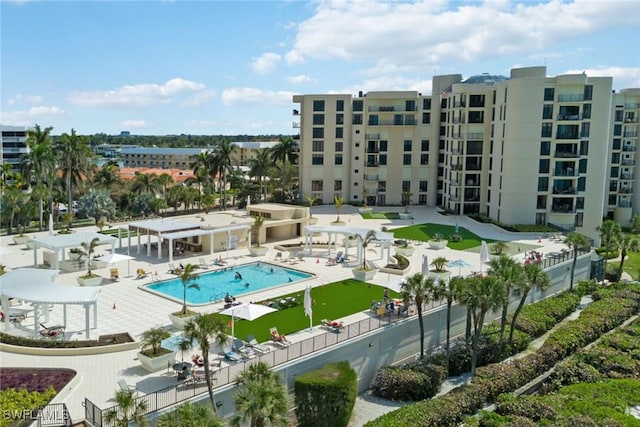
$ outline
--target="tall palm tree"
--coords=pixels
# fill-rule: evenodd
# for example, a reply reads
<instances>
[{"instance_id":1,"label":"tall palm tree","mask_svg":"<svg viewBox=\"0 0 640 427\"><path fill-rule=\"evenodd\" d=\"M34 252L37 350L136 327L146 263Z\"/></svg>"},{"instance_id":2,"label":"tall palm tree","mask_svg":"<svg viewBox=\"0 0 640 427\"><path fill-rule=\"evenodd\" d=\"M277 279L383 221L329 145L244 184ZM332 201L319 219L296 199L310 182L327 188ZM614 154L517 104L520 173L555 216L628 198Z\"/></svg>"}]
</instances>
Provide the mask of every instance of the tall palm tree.
<instances>
[{"instance_id":1,"label":"tall palm tree","mask_svg":"<svg viewBox=\"0 0 640 427\"><path fill-rule=\"evenodd\" d=\"M341 197L337 196L334 199L334 203L337 214L336 223L340 223L340 212L344 205L345 200Z\"/></svg>"},{"instance_id":2,"label":"tall palm tree","mask_svg":"<svg viewBox=\"0 0 640 427\"><path fill-rule=\"evenodd\" d=\"M221 190L221 196L224 210L227 206L227 177L232 168L232 156L237 150L237 146L228 139L225 138L219 141L214 151L214 159L213 161L222 179L223 184L222 187L224 194Z\"/></svg>"},{"instance_id":3,"label":"tall palm tree","mask_svg":"<svg viewBox=\"0 0 640 427\"><path fill-rule=\"evenodd\" d=\"M280 139L279 143L271 148L271 159L274 164L279 162L281 163L282 181L282 187L285 200L287 199L287 189L286 176L285 171L287 162L293 165L297 157L297 146L294 140L290 137L285 137Z\"/></svg>"},{"instance_id":4,"label":"tall palm tree","mask_svg":"<svg viewBox=\"0 0 640 427\"><path fill-rule=\"evenodd\" d=\"M287 403L287 397L285 389L279 376L274 372L270 370L268 365L263 362L259 362L251 365L236 377L239 388L235 397L236 413L231 420L231 426L245 426L248 421L250 426L254 427L277 426L288 426Z\"/></svg>"},{"instance_id":5,"label":"tall palm tree","mask_svg":"<svg viewBox=\"0 0 640 427\"><path fill-rule=\"evenodd\" d=\"M112 424L118 427L129 427L132 422L137 426L141 427L150 425L145 415L147 408L147 402L143 399L138 399L133 392L125 390L118 390L115 394L114 399L116 406L106 412L105 417L107 423Z\"/></svg>"},{"instance_id":6,"label":"tall palm tree","mask_svg":"<svg viewBox=\"0 0 640 427\"><path fill-rule=\"evenodd\" d=\"M155 175L151 174L140 173L136 175L133 183L131 189L132 192L140 194L145 193L149 193L154 196L160 189L159 182L155 179Z\"/></svg>"},{"instance_id":7,"label":"tall palm tree","mask_svg":"<svg viewBox=\"0 0 640 427\"><path fill-rule=\"evenodd\" d=\"M617 280L619 281L622 275L624 262L627 256L628 252L637 252L640 248L640 242L636 239L628 235L620 233L617 239L617 244L620 249L621 253L621 259L618 270L617 275Z\"/></svg>"},{"instance_id":8,"label":"tall palm tree","mask_svg":"<svg viewBox=\"0 0 640 427\"><path fill-rule=\"evenodd\" d=\"M498 309L502 306L505 296L505 289L500 280L496 276L489 275L485 276L471 276L466 279L465 291L461 296L460 301L471 312L473 327L473 335L471 372L472 378L475 374L477 362L478 345L482 331L486 315L490 310L494 311Z\"/></svg>"},{"instance_id":9,"label":"tall palm tree","mask_svg":"<svg viewBox=\"0 0 640 427\"><path fill-rule=\"evenodd\" d=\"M155 184L156 184L158 188L162 189L162 194L163 198L166 198L166 195L168 187L174 183L174 180L172 176L168 173L163 173L154 177Z\"/></svg>"},{"instance_id":10,"label":"tall palm tree","mask_svg":"<svg viewBox=\"0 0 640 427\"><path fill-rule=\"evenodd\" d=\"M194 280L198 279L198 275L193 273L197 266L187 263L184 267L183 271L180 273L179 277L181 281L183 289L183 303L182 308L180 313L187 316L188 310L186 302L186 297L187 289L193 289L200 290L200 286L196 283L188 283Z\"/></svg>"},{"instance_id":11,"label":"tall palm tree","mask_svg":"<svg viewBox=\"0 0 640 427\"><path fill-rule=\"evenodd\" d=\"M361 241L362 253L362 262L361 269L367 269L366 257L366 253L368 245L373 241L377 239L376 230L368 230L367 234L363 238L359 233L355 236Z\"/></svg>"},{"instance_id":12,"label":"tall palm tree","mask_svg":"<svg viewBox=\"0 0 640 427\"><path fill-rule=\"evenodd\" d=\"M440 280L436 283L434 283L433 292L434 299L445 299L447 305L446 322L446 342L445 347L447 376L449 372L450 346L451 314L453 302L463 293L466 282L464 278L460 276L452 277L449 281L444 280Z\"/></svg>"},{"instance_id":13,"label":"tall palm tree","mask_svg":"<svg viewBox=\"0 0 640 427\"><path fill-rule=\"evenodd\" d=\"M407 278L401 285L402 290L414 298L417 306L419 324L420 334L420 359L424 358L424 327L422 313L424 303L428 303L434 286L434 279L425 277L422 273L417 273Z\"/></svg>"},{"instance_id":14,"label":"tall palm tree","mask_svg":"<svg viewBox=\"0 0 640 427\"><path fill-rule=\"evenodd\" d=\"M522 265L517 262L512 258L505 255L500 255L499 257L490 260L488 274L497 277L504 287L504 299L502 303L501 323L499 345L502 350L504 343L504 336L506 328L509 304L509 298L512 287L524 280L524 275Z\"/></svg>"},{"instance_id":15,"label":"tall palm tree","mask_svg":"<svg viewBox=\"0 0 640 427\"><path fill-rule=\"evenodd\" d=\"M515 285L513 289L514 294L520 297L520 301L513 314L511 322L511 326L509 336L509 342L512 343L516 322L521 310L522 309L531 290L537 289L543 291L547 289L551 286L551 282L547 273L543 269L540 263L532 263L524 266L524 276L525 280L518 281Z\"/></svg>"},{"instance_id":16,"label":"tall palm tree","mask_svg":"<svg viewBox=\"0 0 640 427\"><path fill-rule=\"evenodd\" d=\"M15 217L17 213L27 196L24 194L19 185L12 185L7 187L6 187L2 196L2 202L5 206L9 206L10 211L9 216L9 223L8 227L7 234L12 234Z\"/></svg>"},{"instance_id":17,"label":"tall palm tree","mask_svg":"<svg viewBox=\"0 0 640 427\"><path fill-rule=\"evenodd\" d=\"M119 168L116 164L112 163L107 163L97 170L94 176L94 182L97 187L101 187L105 189L110 191L114 187L122 185L122 181L119 175Z\"/></svg>"},{"instance_id":18,"label":"tall palm tree","mask_svg":"<svg viewBox=\"0 0 640 427\"><path fill-rule=\"evenodd\" d=\"M272 165L270 157L269 158L271 151L267 148L262 148L255 151L255 156L249 159L249 165L250 169L249 173L251 177L258 177L259 189L263 202L267 200L266 188L264 185L264 179Z\"/></svg>"},{"instance_id":19,"label":"tall palm tree","mask_svg":"<svg viewBox=\"0 0 640 427\"><path fill-rule=\"evenodd\" d=\"M63 133L55 149L59 154L60 163L67 193L68 209L71 210L73 198L72 186L82 180L83 176L88 173L92 153L86 136L77 135L75 129L72 129L70 134Z\"/></svg>"},{"instance_id":20,"label":"tall palm tree","mask_svg":"<svg viewBox=\"0 0 640 427\"><path fill-rule=\"evenodd\" d=\"M56 160L50 133L53 127L47 127L43 129L37 123L33 130L29 130L27 138L27 144L29 148L29 153L22 156L21 161L21 172L27 185L33 182L46 185L49 190L48 194L44 192L40 192L38 201L40 210L39 219L39 229L42 230L43 222L43 196L50 195L50 207L52 210L52 203L53 185L55 177L56 167Z\"/></svg>"},{"instance_id":21,"label":"tall palm tree","mask_svg":"<svg viewBox=\"0 0 640 427\"><path fill-rule=\"evenodd\" d=\"M214 342L222 346L228 341L228 327L222 318L213 313L207 314L199 314L185 325L184 331L184 335L189 342L193 341L197 343L200 349L203 359L205 374L205 378L207 383L209 396L213 410L217 412L213 391L211 375L210 371L209 354L210 345Z\"/></svg>"},{"instance_id":22,"label":"tall palm tree","mask_svg":"<svg viewBox=\"0 0 640 427\"><path fill-rule=\"evenodd\" d=\"M590 247L590 242L589 238L582 234L575 232L569 232L564 242L573 250L573 260L571 269L570 282L570 291L572 291L574 283L574 277L578 254L579 251Z\"/></svg>"},{"instance_id":23,"label":"tall palm tree","mask_svg":"<svg viewBox=\"0 0 640 427\"><path fill-rule=\"evenodd\" d=\"M186 427L223 427L224 424L221 418L216 415L209 407L189 402L186 402L177 407L173 412L167 413L158 418L157 423L157 427L173 427L177 426Z\"/></svg>"},{"instance_id":24,"label":"tall palm tree","mask_svg":"<svg viewBox=\"0 0 640 427\"><path fill-rule=\"evenodd\" d=\"M604 258L604 270L606 273L607 261L609 253L613 248L615 243L618 236L621 232L621 226L613 220L604 220L601 225L595 229L600 232L603 247L605 247L606 255Z\"/></svg>"}]
</instances>

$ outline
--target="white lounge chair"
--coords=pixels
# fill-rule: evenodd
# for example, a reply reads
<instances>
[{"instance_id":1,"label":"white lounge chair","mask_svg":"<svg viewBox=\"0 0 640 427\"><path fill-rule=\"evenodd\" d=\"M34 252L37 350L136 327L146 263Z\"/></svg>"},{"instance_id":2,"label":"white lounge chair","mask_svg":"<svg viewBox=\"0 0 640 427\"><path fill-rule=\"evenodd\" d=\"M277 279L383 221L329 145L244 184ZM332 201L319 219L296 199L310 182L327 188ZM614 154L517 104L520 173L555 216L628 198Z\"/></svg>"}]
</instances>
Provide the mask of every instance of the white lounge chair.
<instances>
[{"instance_id":1,"label":"white lounge chair","mask_svg":"<svg viewBox=\"0 0 640 427\"><path fill-rule=\"evenodd\" d=\"M256 351L262 354L270 353L271 349L270 348L264 345L259 344L253 335L248 335L247 340L248 338L248 344Z\"/></svg>"},{"instance_id":2,"label":"white lounge chair","mask_svg":"<svg viewBox=\"0 0 640 427\"><path fill-rule=\"evenodd\" d=\"M131 393L135 395L138 391L136 386L128 384L124 379L120 379L117 383L122 391L126 391Z\"/></svg>"}]
</instances>

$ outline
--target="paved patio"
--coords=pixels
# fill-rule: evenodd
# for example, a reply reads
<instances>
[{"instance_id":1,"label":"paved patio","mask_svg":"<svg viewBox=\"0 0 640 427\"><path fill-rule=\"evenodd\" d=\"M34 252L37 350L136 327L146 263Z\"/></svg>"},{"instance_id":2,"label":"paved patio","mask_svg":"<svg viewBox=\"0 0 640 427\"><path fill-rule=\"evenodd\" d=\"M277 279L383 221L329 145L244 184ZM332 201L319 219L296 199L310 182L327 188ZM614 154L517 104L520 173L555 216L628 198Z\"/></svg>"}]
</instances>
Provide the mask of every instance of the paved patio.
<instances>
[{"instance_id":1,"label":"paved patio","mask_svg":"<svg viewBox=\"0 0 640 427\"><path fill-rule=\"evenodd\" d=\"M127 383L136 385L141 392L148 393L176 383L173 373L164 372L148 373L140 365L136 358L137 349L123 352L86 356L34 356L0 352L1 366L32 367L59 367L72 368L78 372L77 379L55 398L54 402L66 402L74 420L84 418L83 400L85 396L102 408L111 406L118 379L124 378ZM128 332L136 339L149 327L171 325L167 314L179 310L180 304L151 294L138 288L142 284L151 282L152 278L134 279L137 268L158 274L162 279L171 277L167 260L159 261L157 257L138 254L132 249L130 254L136 258L130 262L131 277L125 277L128 269L126 261L116 264L120 272L120 280L116 282L104 281L98 301L98 328L90 330L92 338L111 333ZM543 253L556 252L567 248L561 241L543 238L539 243L537 234L524 235L511 233L489 224L480 224L466 217L438 214L435 208L412 207L413 220L362 219L355 208L345 206L339 216L350 225L380 230L385 225L389 230L415 223L438 223L467 228L483 238L519 242L526 248L533 246ZM302 291L309 284L316 286L352 277L351 268L355 263L351 257L351 265L327 267L325 263L326 250L314 249L314 255L291 267L316 274L314 279L242 296L241 300L266 300L288 293ZM471 267L461 268L462 276L481 269L478 253L445 249L434 251L425 244L417 246L411 258L411 274L421 270L422 255L426 253L431 261L437 256L444 256L450 260L464 259ZM23 245L15 246L10 235L0 238L1 263L11 269L33 265L33 252ZM265 256L256 258L249 256L246 248L229 251L228 262L232 265L256 261L273 262L277 252L269 241L270 249ZM83 339L84 309L68 308L68 331L74 335L69 339ZM313 207L313 216L318 218L318 225L329 225L336 217L335 207L331 206ZM75 272L61 272L57 283L77 287L76 277L84 273L83 269ZM33 317L29 317L19 327L10 326L12 334L33 335ZM173 262L199 264L198 258L213 261L212 255L187 253ZM53 306L48 324L62 323L63 315L61 306ZM210 224L216 223L216 215L229 215L221 213L200 214L194 221ZM396 276L379 272L371 282L383 285ZM380 267L387 263L378 253L367 253L367 260L372 261ZM216 312L222 308L222 302L196 308L201 312ZM308 330L286 336L293 341L310 336ZM346 324L367 314L357 313L342 319ZM110 267L104 267L94 271L108 279ZM380 210L397 212L403 208L396 207ZM235 215L243 215L245 211L236 211ZM89 227L87 231L96 231L97 227ZM300 243L304 237L291 240ZM516 258L523 260L523 254L517 254ZM46 231L35 235L41 236L48 235ZM126 247L116 252L126 253ZM320 328L314 328L314 332L320 333ZM320 319L314 319L314 323L319 323ZM191 356L185 353L185 360Z\"/></svg>"}]
</instances>

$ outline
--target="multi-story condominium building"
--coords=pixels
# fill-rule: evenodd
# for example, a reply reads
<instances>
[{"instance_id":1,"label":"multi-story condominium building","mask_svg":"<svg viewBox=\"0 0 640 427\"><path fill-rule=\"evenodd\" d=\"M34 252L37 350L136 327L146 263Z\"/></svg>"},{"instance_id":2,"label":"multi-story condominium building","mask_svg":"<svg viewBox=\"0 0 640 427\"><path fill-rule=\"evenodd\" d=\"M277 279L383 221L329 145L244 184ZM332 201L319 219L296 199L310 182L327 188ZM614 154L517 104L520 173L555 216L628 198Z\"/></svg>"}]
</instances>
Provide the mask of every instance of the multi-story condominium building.
<instances>
[{"instance_id":1,"label":"multi-story condominium building","mask_svg":"<svg viewBox=\"0 0 640 427\"><path fill-rule=\"evenodd\" d=\"M20 157L25 154L29 153L29 149L27 144L28 130L26 127L20 126L0 126L1 134L1 142L2 164L11 164L12 170L16 173L20 171Z\"/></svg>"},{"instance_id":2,"label":"multi-story condominium building","mask_svg":"<svg viewBox=\"0 0 640 427\"><path fill-rule=\"evenodd\" d=\"M368 204L391 205L401 203L403 192L409 192L413 204L445 207L457 214L482 214L506 224L551 224L566 230L576 230L599 241L596 229L606 215L625 224L634 212L640 212L640 201L633 197L633 185L640 98L640 89L630 89L612 94L612 77L592 77L582 74L546 77L546 67L513 68L509 77L483 74L464 80L458 74L433 76L432 95L425 96L416 91L370 92L356 96L346 94L296 95L292 100L299 105L293 112L299 119L293 126L300 129L300 187L302 193L309 194L326 203L331 203L336 195L359 203L366 194Z\"/></svg>"}]
</instances>

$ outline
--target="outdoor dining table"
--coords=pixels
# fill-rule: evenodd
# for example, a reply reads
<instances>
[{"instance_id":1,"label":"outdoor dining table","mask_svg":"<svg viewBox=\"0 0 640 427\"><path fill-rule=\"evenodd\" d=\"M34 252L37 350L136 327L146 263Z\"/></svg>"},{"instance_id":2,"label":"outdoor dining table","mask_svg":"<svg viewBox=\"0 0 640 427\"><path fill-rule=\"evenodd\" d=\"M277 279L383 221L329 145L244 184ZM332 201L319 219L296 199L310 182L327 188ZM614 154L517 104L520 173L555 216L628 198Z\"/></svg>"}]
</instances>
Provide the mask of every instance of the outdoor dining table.
<instances>
[{"instance_id":1,"label":"outdoor dining table","mask_svg":"<svg viewBox=\"0 0 640 427\"><path fill-rule=\"evenodd\" d=\"M172 368L178 375L178 379L184 379L189 372L191 370L192 364L191 362L186 362L182 361L182 362L175 363Z\"/></svg>"}]
</instances>

